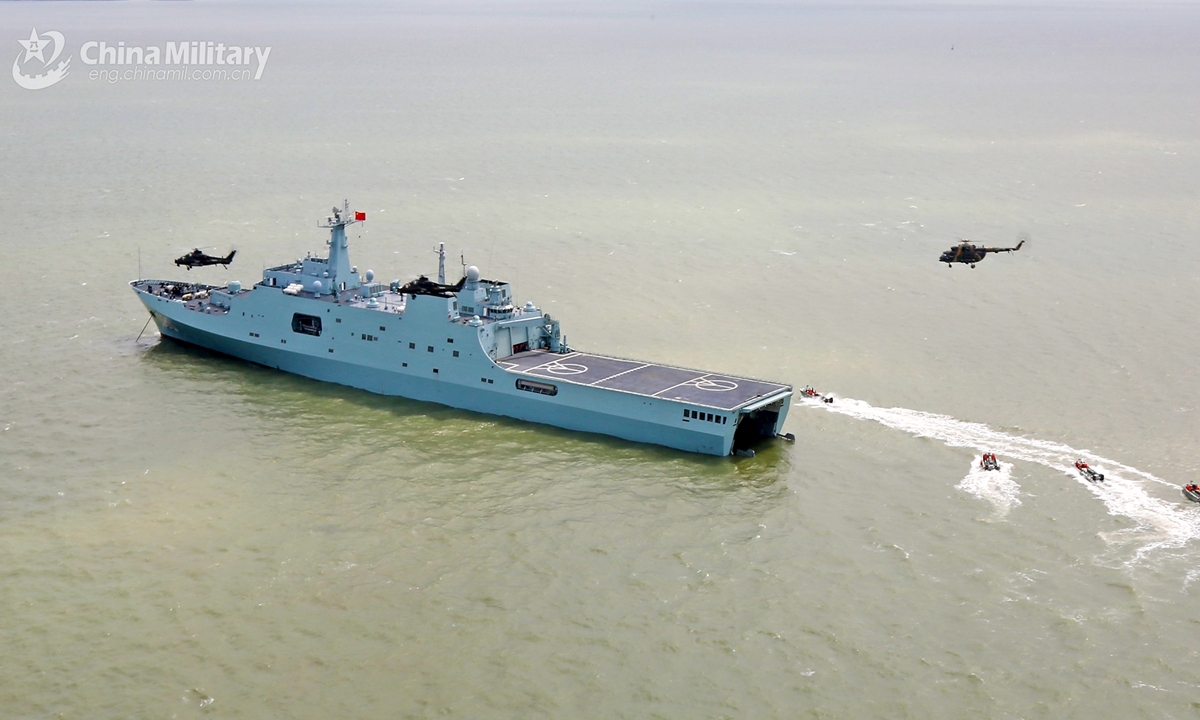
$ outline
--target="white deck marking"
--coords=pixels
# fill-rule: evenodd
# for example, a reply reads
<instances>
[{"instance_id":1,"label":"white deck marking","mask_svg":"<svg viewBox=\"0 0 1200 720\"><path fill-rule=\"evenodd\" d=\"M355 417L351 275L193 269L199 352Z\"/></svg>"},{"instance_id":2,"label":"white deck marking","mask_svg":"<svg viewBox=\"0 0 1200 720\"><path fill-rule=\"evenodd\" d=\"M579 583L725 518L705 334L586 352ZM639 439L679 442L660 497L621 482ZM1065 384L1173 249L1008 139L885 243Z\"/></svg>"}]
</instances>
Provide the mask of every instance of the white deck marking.
<instances>
[{"instance_id":1,"label":"white deck marking","mask_svg":"<svg viewBox=\"0 0 1200 720\"><path fill-rule=\"evenodd\" d=\"M693 384L708 377L711 374L705 374L698 377L682 382L659 391L653 394L653 396L657 396L663 393L685 385Z\"/></svg>"},{"instance_id":2,"label":"white deck marking","mask_svg":"<svg viewBox=\"0 0 1200 720\"><path fill-rule=\"evenodd\" d=\"M605 378L599 379L589 384L592 385L596 385L597 383L607 381L633 371L642 369L643 368L652 366L648 363L615 374Z\"/></svg>"},{"instance_id":3,"label":"white deck marking","mask_svg":"<svg viewBox=\"0 0 1200 720\"><path fill-rule=\"evenodd\" d=\"M573 357L581 354L577 352L571 352L573 353L558 357L540 365L529 368L520 372L532 373L534 370L538 370L546 367L550 365L558 364L563 359ZM516 367L515 363L513 366Z\"/></svg>"},{"instance_id":4,"label":"white deck marking","mask_svg":"<svg viewBox=\"0 0 1200 720\"><path fill-rule=\"evenodd\" d=\"M542 369L547 373L557 376L577 375L586 373L590 370L586 365L574 363L564 363L556 361L537 368Z\"/></svg>"},{"instance_id":5,"label":"white deck marking","mask_svg":"<svg viewBox=\"0 0 1200 720\"><path fill-rule=\"evenodd\" d=\"M735 382L719 379L715 380L701 379L697 379L683 384L692 384L698 389L711 392L725 392L736 389L740 386Z\"/></svg>"}]
</instances>

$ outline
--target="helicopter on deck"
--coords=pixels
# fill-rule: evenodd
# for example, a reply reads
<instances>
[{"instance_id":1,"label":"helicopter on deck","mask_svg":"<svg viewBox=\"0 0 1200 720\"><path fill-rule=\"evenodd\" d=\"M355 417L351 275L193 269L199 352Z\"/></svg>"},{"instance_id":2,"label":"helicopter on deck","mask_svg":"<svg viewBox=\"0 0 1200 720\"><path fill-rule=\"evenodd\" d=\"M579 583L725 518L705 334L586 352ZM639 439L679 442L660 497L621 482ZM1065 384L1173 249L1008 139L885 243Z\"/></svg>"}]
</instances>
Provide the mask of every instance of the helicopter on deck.
<instances>
[{"instance_id":1,"label":"helicopter on deck","mask_svg":"<svg viewBox=\"0 0 1200 720\"><path fill-rule=\"evenodd\" d=\"M942 253L939 260L951 267L953 263L960 263L969 264L972 269L976 263L982 261L988 253L1013 252L1020 250L1027 238L1021 238L1016 247L1002 248L993 248L977 246L964 239L960 244Z\"/></svg>"},{"instance_id":2,"label":"helicopter on deck","mask_svg":"<svg viewBox=\"0 0 1200 720\"><path fill-rule=\"evenodd\" d=\"M186 267L189 271L193 267L202 266L221 265L227 268L232 261L237 251L233 250L225 257L207 255L198 248L192 251L175 260L175 265Z\"/></svg>"}]
</instances>

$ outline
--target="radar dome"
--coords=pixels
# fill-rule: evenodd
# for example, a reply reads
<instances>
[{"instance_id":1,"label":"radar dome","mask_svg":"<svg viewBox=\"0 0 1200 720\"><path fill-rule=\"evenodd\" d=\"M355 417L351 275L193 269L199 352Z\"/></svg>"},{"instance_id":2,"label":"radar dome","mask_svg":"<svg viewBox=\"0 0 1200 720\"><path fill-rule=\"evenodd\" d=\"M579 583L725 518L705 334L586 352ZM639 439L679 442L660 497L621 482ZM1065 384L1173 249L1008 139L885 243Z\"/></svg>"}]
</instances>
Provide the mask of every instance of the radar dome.
<instances>
[{"instance_id":1,"label":"radar dome","mask_svg":"<svg viewBox=\"0 0 1200 720\"><path fill-rule=\"evenodd\" d=\"M321 292L322 286L321 281L317 280L313 282L313 291L318 294Z\"/></svg>"},{"instance_id":2,"label":"radar dome","mask_svg":"<svg viewBox=\"0 0 1200 720\"><path fill-rule=\"evenodd\" d=\"M368 283L373 282L375 275L372 269L368 269L365 276Z\"/></svg>"},{"instance_id":3,"label":"radar dome","mask_svg":"<svg viewBox=\"0 0 1200 720\"><path fill-rule=\"evenodd\" d=\"M468 281L473 282L477 282L480 278L480 274L479 269L475 266L469 266L466 271L466 276Z\"/></svg>"}]
</instances>

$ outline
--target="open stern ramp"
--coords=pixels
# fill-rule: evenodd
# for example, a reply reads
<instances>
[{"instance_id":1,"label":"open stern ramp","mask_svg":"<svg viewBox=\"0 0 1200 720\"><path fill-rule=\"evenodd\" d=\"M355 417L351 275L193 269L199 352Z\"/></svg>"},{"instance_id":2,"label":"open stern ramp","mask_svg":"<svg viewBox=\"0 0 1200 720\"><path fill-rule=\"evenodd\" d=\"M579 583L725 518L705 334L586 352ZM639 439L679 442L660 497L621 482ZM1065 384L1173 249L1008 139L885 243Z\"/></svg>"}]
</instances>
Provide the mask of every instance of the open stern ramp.
<instances>
[{"instance_id":1,"label":"open stern ramp","mask_svg":"<svg viewBox=\"0 0 1200 720\"><path fill-rule=\"evenodd\" d=\"M790 394L791 387L787 385L650 363L579 352L560 354L542 350L534 350L513 355L498 361L498 365L511 372L542 377L576 384L627 392L645 397L676 401L728 411L736 410L760 400Z\"/></svg>"}]
</instances>

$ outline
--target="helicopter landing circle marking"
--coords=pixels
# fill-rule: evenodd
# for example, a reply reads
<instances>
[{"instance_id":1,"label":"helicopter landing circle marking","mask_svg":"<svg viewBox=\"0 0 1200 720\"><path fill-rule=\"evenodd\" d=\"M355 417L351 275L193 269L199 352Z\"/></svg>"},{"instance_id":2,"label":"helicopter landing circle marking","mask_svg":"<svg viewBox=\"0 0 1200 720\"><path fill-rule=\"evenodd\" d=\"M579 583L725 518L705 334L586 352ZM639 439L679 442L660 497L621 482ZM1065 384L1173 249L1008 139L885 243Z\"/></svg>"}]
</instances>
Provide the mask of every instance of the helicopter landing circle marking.
<instances>
[{"instance_id":1,"label":"helicopter landing circle marking","mask_svg":"<svg viewBox=\"0 0 1200 720\"><path fill-rule=\"evenodd\" d=\"M692 384L698 389L713 392L724 392L736 389L738 385L737 383L729 380L715 379L709 379L708 378L695 380Z\"/></svg>"},{"instance_id":2,"label":"helicopter landing circle marking","mask_svg":"<svg viewBox=\"0 0 1200 720\"><path fill-rule=\"evenodd\" d=\"M576 363L563 363L555 361L539 369L548 373L561 376L570 375L576 375L586 373L589 369L587 366Z\"/></svg>"}]
</instances>

